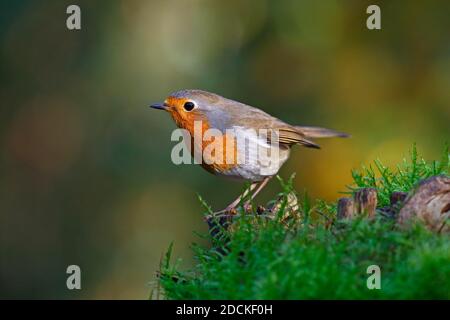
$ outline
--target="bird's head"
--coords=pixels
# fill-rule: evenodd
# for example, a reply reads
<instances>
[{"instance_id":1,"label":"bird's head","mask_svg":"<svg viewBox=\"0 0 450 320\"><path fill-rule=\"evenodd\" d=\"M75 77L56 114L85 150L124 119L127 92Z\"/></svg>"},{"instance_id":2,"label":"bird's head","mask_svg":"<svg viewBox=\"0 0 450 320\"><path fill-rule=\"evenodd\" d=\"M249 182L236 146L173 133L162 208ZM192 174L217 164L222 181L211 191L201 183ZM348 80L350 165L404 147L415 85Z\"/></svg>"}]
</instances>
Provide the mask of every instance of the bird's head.
<instances>
[{"instance_id":1,"label":"bird's head","mask_svg":"<svg viewBox=\"0 0 450 320\"><path fill-rule=\"evenodd\" d=\"M215 94L200 90L181 90L171 94L166 98L164 102L152 104L150 107L162 110L169 112L178 127L190 130L193 128L195 121L202 121L204 126L209 127L210 118L220 107L221 103L220 103L223 98Z\"/></svg>"}]
</instances>

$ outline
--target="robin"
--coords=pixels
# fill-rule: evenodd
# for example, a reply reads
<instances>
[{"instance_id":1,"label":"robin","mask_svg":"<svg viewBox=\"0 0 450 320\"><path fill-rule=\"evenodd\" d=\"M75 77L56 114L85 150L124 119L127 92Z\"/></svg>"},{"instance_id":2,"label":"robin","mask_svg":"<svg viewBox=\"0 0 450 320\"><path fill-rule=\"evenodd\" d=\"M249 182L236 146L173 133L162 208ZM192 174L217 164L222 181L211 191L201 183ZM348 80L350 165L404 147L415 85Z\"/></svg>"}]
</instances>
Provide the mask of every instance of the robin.
<instances>
[{"instance_id":1,"label":"robin","mask_svg":"<svg viewBox=\"0 0 450 320\"><path fill-rule=\"evenodd\" d=\"M151 107L169 112L178 127L187 131L191 137L191 144L189 148L193 156L196 149L201 151L201 164L204 169L216 175L251 182L249 188L241 195L224 209L215 213L233 212L243 198L250 198L243 206L247 211L251 202L277 172L288 158L292 145L299 145L311 148L321 148L310 138L348 137L348 134L329 129L317 127L291 125L257 108L202 90L182 90L173 93L162 103L151 104ZM220 133L214 137L222 142L221 149L213 151L213 156L203 153L211 142L203 139L196 141L193 137L198 123L202 136L208 130L213 129ZM271 158L270 165L263 168L260 161L252 161L260 153L250 152L246 149L256 149L255 145L277 156ZM235 143L242 137L249 138L250 143ZM266 134L259 136L253 133L266 130ZM219 154L223 157L213 157ZM243 157L245 161L238 161ZM224 158L232 160L223 161Z\"/></svg>"}]
</instances>

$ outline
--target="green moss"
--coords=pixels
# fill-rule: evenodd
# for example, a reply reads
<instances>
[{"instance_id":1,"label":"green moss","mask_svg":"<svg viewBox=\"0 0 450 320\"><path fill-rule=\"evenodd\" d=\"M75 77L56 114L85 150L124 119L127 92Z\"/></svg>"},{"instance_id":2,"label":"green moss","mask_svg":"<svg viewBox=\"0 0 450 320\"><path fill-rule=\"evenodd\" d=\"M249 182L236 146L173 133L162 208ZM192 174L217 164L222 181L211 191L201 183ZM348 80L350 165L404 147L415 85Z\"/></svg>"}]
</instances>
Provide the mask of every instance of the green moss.
<instances>
[{"instance_id":1,"label":"green moss","mask_svg":"<svg viewBox=\"0 0 450 320\"><path fill-rule=\"evenodd\" d=\"M375 160L373 164L367 167L363 167L362 170L356 170L352 171L352 176L354 180L354 185L348 188L352 191L361 188L369 187L376 188L378 192L378 201L381 206L389 205L389 197L391 193L396 191L407 192L411 190L420 180L433 176L441 174L448 175L450 166L449 165L450 158L449 153L449 149L446 144L440 161L433 161L429 163L419 156L415 145L414 144L410 154L410 159L405 158L401 164L397 165L396 170L391 170L387 167L379 160Z\"/></svg>"},{"instance_id":2,"label":"green moss","mask_svg":"<svg viewBox=\"0 0 450 320\"><path fill-rule=\"evenodd\" d=\"M336 205L318 201L312 205L305 194L297 216L281 221L281 217L272 220L256 215L243 215L234 223L232 232L221 230L222 237L213 241L213 249L192 245L197 262L192 270L181 271L178 263L170 264L170 248L161 266L160 281L165 297L174 299L450 299L450 240L448 235L431 233L423 226L417 225L407 230L398 229L395 222L381 217L371 220L362 218L350 221L336 221ZM449 174L449 153L446 147L441 161L427 162L419 158L414 146L410 160L406 160L393 172L376 160L375 167L364 168L361 172L353 172L354 184L350 190L366 187L377 187L381 205L387 204L391 191L410 191L420 179L439 174ZM381 269L381 290L368 290L366 283L368 276L367 267L371 265L378 265ZM292 177L287 183L280 180L283 190L281 194L286 204L287 195L292 191Z\"/></svg>"}]
</instances>

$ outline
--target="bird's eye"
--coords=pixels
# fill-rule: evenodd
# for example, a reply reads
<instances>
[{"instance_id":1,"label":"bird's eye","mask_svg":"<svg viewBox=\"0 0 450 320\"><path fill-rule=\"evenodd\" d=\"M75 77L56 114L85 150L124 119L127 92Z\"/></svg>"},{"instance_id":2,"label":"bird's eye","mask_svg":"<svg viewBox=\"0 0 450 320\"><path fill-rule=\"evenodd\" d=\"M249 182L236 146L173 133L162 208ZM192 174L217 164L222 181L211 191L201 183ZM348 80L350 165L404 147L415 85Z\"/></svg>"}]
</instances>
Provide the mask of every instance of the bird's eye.
<instances>
[{"instance_id":1,"label":"bird's eye","mask_svg":"<svg viewBox=\"0 0 450 320\"><path fill-rule=\"evenodd\" d=\"M195 108L195 104L193 102L189 101L184 104L184 109L187 111L191 111Z\"/></svg>"}]
</instances>

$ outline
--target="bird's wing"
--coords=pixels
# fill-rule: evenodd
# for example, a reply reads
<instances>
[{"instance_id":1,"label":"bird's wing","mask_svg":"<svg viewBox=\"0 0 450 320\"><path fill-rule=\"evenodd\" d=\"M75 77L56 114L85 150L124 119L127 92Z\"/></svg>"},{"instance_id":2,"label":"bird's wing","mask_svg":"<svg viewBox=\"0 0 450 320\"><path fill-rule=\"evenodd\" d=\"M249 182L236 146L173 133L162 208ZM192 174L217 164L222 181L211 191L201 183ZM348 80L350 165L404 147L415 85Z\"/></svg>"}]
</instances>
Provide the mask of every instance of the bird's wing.
<instances>
[{"instance_id":1,"label":"bird's wing","mask_svg":"<svg viewBox=\"0 0 450 320\"><path fill-rule=\"evenodd\" d=\"M290 146L294 144L299 144L306 147L320 149L320 146L314 142L310 140L308 140L304 134L296 130L295 128L288 125L289 126L284 126L279 128L275 128L278 132L279 136L278 138L278 142L285 145Z\"/></svg>"},{"instance_id":2,"label":"bird's wing","mask_svg":"<svg viewBox=\"0 0 450 320\"><path fill-rule=\"evenodd\" d=\"M235 127L239 127L258 130L263 129L267 129L268 142L271 143L273 139L271 135L272 131L276 137L277 142L281 145L287 147L297 144L312 148L321 148L317 144L312 141L307 139L305 134L297 127L292 126L273 116L259 109L231 100L225 99L219 107L211 110L215 114L208 119L214 119L211 123L213 127L224 131Z\"/></svg>"}]
</instances>

